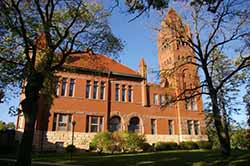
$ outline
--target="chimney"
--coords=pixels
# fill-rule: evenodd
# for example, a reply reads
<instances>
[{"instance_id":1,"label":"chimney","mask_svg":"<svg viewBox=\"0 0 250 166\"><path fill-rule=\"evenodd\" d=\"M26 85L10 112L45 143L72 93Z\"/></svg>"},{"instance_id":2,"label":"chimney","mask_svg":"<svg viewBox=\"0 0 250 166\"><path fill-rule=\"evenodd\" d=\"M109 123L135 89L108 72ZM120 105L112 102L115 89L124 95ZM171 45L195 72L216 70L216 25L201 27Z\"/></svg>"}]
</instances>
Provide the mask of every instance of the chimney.
<instances>
[{"instance_id":1,"label":"chimney","mask_svg":"<svg viewBox=\"0 0 250 166\"><path fill-rule=\"evenodd\" d=\"M145 63L144 58L141 58L139 66L139 72L142 78L144 78L141 82L141 99L142 103L141 101L142 106L146 107L147 105L148 107L148 98L147 94L148 96L147 89L147 65Z\"/></svg>"},{"instance_id":2,"label":"chimney","mask_svg":"<svg viewBox=\"0 0 250 166\"><path fill-rule=\"evenodd\" d=\"M144 58L141 58L139 66L139 72L141 76L145 79L147 79L147 65L145 63Z\"/></svg>"}]
</instances>

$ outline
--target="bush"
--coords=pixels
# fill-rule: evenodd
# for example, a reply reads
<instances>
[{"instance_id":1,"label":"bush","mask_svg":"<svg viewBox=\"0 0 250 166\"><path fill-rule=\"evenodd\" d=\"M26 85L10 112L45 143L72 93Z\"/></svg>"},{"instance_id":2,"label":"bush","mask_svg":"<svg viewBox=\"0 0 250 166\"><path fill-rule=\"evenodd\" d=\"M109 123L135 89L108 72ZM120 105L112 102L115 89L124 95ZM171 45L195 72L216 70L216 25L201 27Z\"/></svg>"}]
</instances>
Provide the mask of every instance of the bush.
<instances>
[{"instance_id":1,"label":"bush","mask_svg":"<svg viewBox=\"0 0 250 166\"><path fill-rule=\"evenodd\" d=\"M76 151L76 149L75 145L69 144L71 145L69 145L65 148L66 152L70 153L71 152L72 153Z\"/></svg>"},{"instance_id":2,"label":"bush","mask_svg":"<svg viewBox=\"0 0 250 166\"><path fill-rule=\"evenodd\" d=\"M143 148L145 145L145 137L142 135L138 135L137 133L119 132L115 132L111 133L107 132L100 132L102 133L97 133L90 144L90 149L93 150L95 149L100 151L100 152L104 151L108 152L112 152L112 153L116 151L119 152L123 152L127 151L128 152L132 152L140 150L143 150Z\"/></svg>"},{"instance_id":3,"label":"bush","mask_svg":"<svg viewBox=\"0 0 250 166\"><path fill-rule=\"evenodd\" d=\"M185 142L181 142L179 145L180 149L190 150L193 149L198 149L199 148L197 144L197 143L191 141L187 141Z\"/></svg>"},{"instance_id":4,"label":"bush","mask_svg":"<svg viewBox=\"0 0 250 166\"><path fill-rule=\"evenodd\" d=\"M142 148L144 144L146 141L145 137L143 136L145 135L139 135L136 133L124 133L123 135L125 143L124 145L125 145L124 149L129 152L134 152L138 150L142 150Z\"/></svg>"},{"instance_id":5,"label":"bush","mask_svg":"<svg viewBox=\"0 0 250 166\"><path fill-rule=\"evenodd\" d=\"M99 150L101 153L103 150L106 151L112 150L112 146L113 142L112 144L113 141L112 140L111 133L107 132L99 132L101 133L97 133L94 137L91 143L92 148Z\"/></svg>"},{"instance_id":6,"label":"bush","mask_svg":"<svg viewBox=\"0 0 250 166\"><path fill-rule=\"evenodd\" d=\"M155 148L157 151L168 150L174 150L178 149L178 144L175 142L158 142L155 144Z\"/></svg>"},{"instance_id":7,"label":"bush","mask_svg":"<svg viewBox=\"0 0 250 166\"><path fill-rule=\"evenodd\" d=\"M199 141L197 142L196 142L200 150L201 149L212 149L212 143L208 141Z\"/></svg>"}]
</instances>

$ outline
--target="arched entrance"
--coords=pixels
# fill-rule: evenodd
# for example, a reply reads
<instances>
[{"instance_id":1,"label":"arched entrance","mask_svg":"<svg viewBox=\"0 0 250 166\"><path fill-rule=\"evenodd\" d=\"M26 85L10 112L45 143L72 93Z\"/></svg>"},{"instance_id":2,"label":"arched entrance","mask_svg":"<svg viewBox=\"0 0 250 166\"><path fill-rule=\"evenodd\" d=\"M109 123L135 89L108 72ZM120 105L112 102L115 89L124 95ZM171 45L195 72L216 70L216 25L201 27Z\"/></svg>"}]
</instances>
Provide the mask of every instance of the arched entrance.
<instances>
[{"instance_id":1,"label":"arched entrance","mask_svg":"<svg viewBox=\"0 0 250 166\"><path fill-rule=\"evenodd\" d=\"M137 117L132 117L129 122L128 129L129 132L140 132L140 119Z\"/></svg>"},{"instance_id":2,"label":"arched entrance","mask_svg":"<svg viewBox=\"0 0 250 166\"><path fill-rule=\"evenodd\" d=\"M121 118L118 116L113 116L110 120L109 126L109 130L110 132L119 131L121 128Z\"/></svg>"}]
</instances>

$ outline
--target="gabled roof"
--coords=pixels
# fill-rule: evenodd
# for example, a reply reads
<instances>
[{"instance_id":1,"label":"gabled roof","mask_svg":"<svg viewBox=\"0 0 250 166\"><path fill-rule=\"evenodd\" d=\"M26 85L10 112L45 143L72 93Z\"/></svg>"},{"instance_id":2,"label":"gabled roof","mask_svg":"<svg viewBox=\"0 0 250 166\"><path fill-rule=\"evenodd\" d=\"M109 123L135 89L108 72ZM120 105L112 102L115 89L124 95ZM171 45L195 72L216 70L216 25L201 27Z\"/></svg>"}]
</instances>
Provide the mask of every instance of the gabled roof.
<instances>
[{"instance_id":1,"label":"gabled roof","mask_svg":"<svg viewBox=\"0 0 250 166\"><path fill-rule=\"evenodd\" d=\"M127 75L133 75L140 76L138 72L110 58L104 55L98 54L89 53L83 52L78 52L71 54L71 55L67 60L65 66L77 67L90 70L100 71L105 72L109 72Z\"/></svg>"}]
</instances>

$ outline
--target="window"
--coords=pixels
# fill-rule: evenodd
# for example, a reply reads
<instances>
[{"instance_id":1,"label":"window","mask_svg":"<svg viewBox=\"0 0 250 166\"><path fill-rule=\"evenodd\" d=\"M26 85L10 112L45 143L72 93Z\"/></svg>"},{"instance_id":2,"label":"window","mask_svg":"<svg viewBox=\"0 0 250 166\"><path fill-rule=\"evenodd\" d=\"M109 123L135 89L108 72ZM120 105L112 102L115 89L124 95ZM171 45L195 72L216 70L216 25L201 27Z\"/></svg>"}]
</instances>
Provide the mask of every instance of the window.
<instances>
[{"instance_id":1,"label":"window","mask_svg":"<svg viewBox=\"0 0 250 166\"><path fill-rule=\"evenodd\" d=\"M66 88L67 80L68 79L64 78L62 80L61 95L61 96L65 96L66 94Z\"/></svg>"},{"instance_id":2,"label":"window","mask_svg":"<svg viewBox=\"0 0 250 166\"><path fill-rule=\"evenodd\" d=\"M56 131L57 117L57 113L54 113L53 119L52 130L52 131Z\"/></svg>"},{"instance_id":3,"label":"window","mask_svg":"<svg viewBox=\"0 0 250 166\"><path fill-rule=\"evenodd\" d=\"M192 98L191 101L191 108L194 112L195 111L197 110L197 106L194 98Z\"/></svg>"},{"instance_id":4,"label":"window","mask_svg":"<svg viewBox=\"0 0 250 166\"><path fill-rule=\"evenodd\" d=\"M154 101L152 102L156 105L158 105L158 94L154 94L153 97Z\"/></svg>"},{"instance_id":5,"label":"window","mask_svg":"<svg viewBox=\"0 0 250 166\"><path fill-rule=\"evenodd\" d=\"M98 81L94 81L93 94L93 99L97 99L97 95L98 91L97 92L98 86Z\"/></svg>"},{"instance_id":6,"label":"window","mask_svg":"<svg viewBox=\"0 0 250 166\"><path fill-rule=\"evenodd\" d=\"M151 134L156 134L156 120L155 119L151 119Z\"/></svg>"},{"instance_id":7,"label":"window","mask_svg":"<svg viewBox=\"0 0 250 166\"><path fill-rule=\"evenodd\" d=\"M199 135L199 131L200 133L199 128L199 122L200 121L196 120L194 122L194 133L195 135Z\"/></svg>"},{"instance_id":8,"label":"window","mask_svg":"<svg viewBox=\"0 0 250 166\"><path fill-rule=\"evenodd\" d=\"M186 82L183 82L183 90L186 90Z\"/></svg>"},{"instance_id":9,"label":"window","mask_svg":"<svg viewBox=\"0 0 250 166\"><path fill-rule=\"evenodd\" d=\"M174 133L173 124L173 120L168 120L168 131L169 135L173 135Z\"/></svg>"},{"instance_id":10,"label":"window","mask_svg":"<svg viewBox=\"0 0 250 166\"><path fill-rule=\"evenodd\" d=\"M94 117L96 116L92 117L91 118L90 131L91 132L97 132L98 130L98 117Z\"/></svg>"},{"instance_id":11,"label":"window","mask_svg":"<svg viewBox=\"0 0 250 166\"><path fill-rule=\"evenodd\" d=\"M160 104L161 106L165 104L165 96L164 95L160 95Z\"/></svg>"},{"instance_id":12,"label":"window","mask_svg":"<svg viewBox=\"0 0 250 166\"><path fill-rule=\"evenodd\" d=\"M72 127L72 115L70 114L54 113L52 128L52 131L70 131Z\"/></svg>"},{"instance_id":13,"label":"window","mask_svg":"<svg viewBox=\"0 0 250 166\"><path fill-rule=\"evenodd\" d=\"M118 101L119 101L119 95L120 91L119 84L116 84L115 87L115 100Z\"/></svg>"},{"instance_id":14,"label":"window","mask_svg":"<svg viewBox=\"0 0 250 166\"><path fill-rule=\"evenodd\" d=\"M122 85L122 101L125 101L126 96L126 92L125 85Z\"/></svg>"},{"instance_id":15,"label":"window","mask_svg":"<svg viewBox=\"0 0 250 166\"><path fill-rule=\"evenodd\" d=\"M70 79L69 93L69 96L73 96L74 91L75 81L74 79Z\"/></svg>"},{"instance_id":16,"label":"window","mask_svg":"<svg viewBox=\"0 0 250 166\"><path fill-rule=\"evenodd\" d=\"M185 104L186 110L190 110L191 105L190 104L190 99L186 99L185 102Z\"/></svg>"},{"instance_id":17,"label":"window","mask_svg":"<svg viewBox=\"0 0 250 166\"><path fill-rule=\"evenodd\" d=\"M187 121L188 134L191 135L192 135L192 121L190 120Z\"/></svg>"},{"instance_id":18,"label":"window","mask_svg":"<svg viewBox=\"0 0 250 166\"><path fill-rule=\"evenodd\" d=\"M101 81L100 95L100 99L103 100L104 100L105 84L105 82L103 81Z\"/></svg>"},{"instance_id":19,"label":"window","mask_svg":"<svg viewBox=\"0 0 250 166\"><path fill-rule=\"evenodd\" d=\"M132 94L133 96L132 91L132 86L128 86L128 102L132 102Z\"/></svg>"},{"instance_id":20,"label":"window","mask_svg":"<svg viewBox=\"0 0 250 166\"><path fill-rule=\"evenodd\" d=\"M129 132L140 132L140 121L138 117L132 117L129 122L128 129Z\"/></svg>"},{"instance_id":21,"label":"window","mask_svg":"<svg viewBox=\"0 0 250 166\"><path fill-rule=\"evenodd\" d=\"M166 104L170 104L172 100L171 96L169 95L167 95L166 98Z\"/></svg>"},{"instance_id":22,"label":"window","mask_svg":"<svg viewBox=\"0 0 250 166\"><path fill-rule=\"evenodd\" d=\"M58 80L56 80L58 79L54 80L54 95L57 96L58 94Z\"/></svg>"},{"instance_id":23,"label":"window","mask_svg":"<svg viewBox=\"0 0 250 166\"><path fill-rule=\"evenodd\" d=\"M87 119L87 127L88 125L87 130L87 132L99 132L103 131L103 117L99 116L88 116Z\"/></svg>"},{"instance_id":24,"label":"window","mask_svg":"<svg viewBox=\"0 0 250 166\"><path fill-rule=\"evenodd\" d=\"M90 97L90 85L91 87L90 82L92 81L88 80L87 79L86 86L85 97L89 99Z\"/></svg>"},{"instance_id":25,"label":"window","mask_svg":"<svg viewBox=\"0 0 250 166\"><path fill-rule=\"evenodd\" d=\"M110 127L109 125L109 131L114 132L114 131L118 131L120 129L121 125L121 118L118 116L113 116L110 120L110 125L109 123Z\"/></svg>"}]
</instances>

